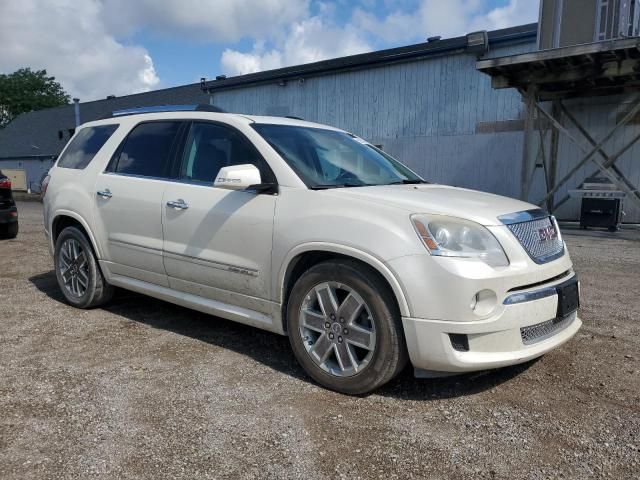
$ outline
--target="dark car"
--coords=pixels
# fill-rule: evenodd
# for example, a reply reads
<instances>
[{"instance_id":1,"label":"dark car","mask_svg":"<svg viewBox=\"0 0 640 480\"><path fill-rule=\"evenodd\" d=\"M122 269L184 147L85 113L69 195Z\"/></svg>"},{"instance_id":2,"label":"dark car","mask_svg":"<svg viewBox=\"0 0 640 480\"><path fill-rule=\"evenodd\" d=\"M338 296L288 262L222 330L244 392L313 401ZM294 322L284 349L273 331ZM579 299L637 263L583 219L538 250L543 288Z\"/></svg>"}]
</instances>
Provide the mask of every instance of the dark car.
<instances>
[{"instance_id":1,"label":"dark car","mask_svg":"<svg viewBox=\"0 0 640 480\"><path fill-rule=\"evenodd\" d=\"M18 211L12 194L11 185L11 180L0 171L0 238L15 238L18 233Z\"/></svg>"}]
</instances>

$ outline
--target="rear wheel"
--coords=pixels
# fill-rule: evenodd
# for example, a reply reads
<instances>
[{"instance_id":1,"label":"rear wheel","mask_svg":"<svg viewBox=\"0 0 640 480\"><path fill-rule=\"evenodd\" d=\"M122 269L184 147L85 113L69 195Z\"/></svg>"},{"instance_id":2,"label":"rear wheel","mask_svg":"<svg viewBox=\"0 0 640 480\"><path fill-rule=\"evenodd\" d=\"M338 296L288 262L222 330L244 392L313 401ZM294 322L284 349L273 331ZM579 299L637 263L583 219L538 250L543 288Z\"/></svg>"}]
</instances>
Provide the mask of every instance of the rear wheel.
<instances>
[{"instance_id":1,"label":"rear wheel","mask_svg":"<svg viewBox=\"0 0 640 480\"><path fill-rule=\"evenodd\" d=\"M12 223L11 223L0 226L0 238L7 239L11 239L15 238L18 234L19 229L19 225L17 221Z\"/></svg>"},{"instance_id":2,"label":"rear wheel","mask_svg":"<svg viewBox=\"0 0 640 480\"><path fill-rule=\"evenodd\" d=\"M109 301L113 294L113 287L107 283L100 269L91 245L82 231L75 227L67 227L61 232L56 241L54 259L56 275L59 286L68 303L78 308L92 308L103 304Z\"/></svg>"},{"instance_id":3,"label":"rear wheel","mask_svg":"<svg viewBox=\"0 0 640 480\"><path fill-rule=\"evenodd\" d=\"M325 387L349 394L361 394L370 392L394 378L406 366L407 356L400 316L392 294L384 281L370 267L348 260L324 262L313 267L303 274L293 288L287 308L288 331L291 345L297 359L311 377Z\"/></svg>"}]
</instances>

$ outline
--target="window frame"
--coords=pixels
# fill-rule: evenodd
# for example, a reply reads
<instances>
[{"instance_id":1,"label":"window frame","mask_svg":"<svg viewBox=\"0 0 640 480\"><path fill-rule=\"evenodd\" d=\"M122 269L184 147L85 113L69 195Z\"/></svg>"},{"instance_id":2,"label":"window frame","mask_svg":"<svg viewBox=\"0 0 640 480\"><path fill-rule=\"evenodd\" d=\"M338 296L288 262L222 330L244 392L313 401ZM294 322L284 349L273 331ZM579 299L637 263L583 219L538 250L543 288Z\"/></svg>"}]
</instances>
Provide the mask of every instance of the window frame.
<instances>
[{"instance_id":1,"label":"window frame","mask_svg":"<svg viewBox=\"0 0 640 480\"><path fill-rule=\"evenodd\" d=\"M274 171L266 159L253 143L242 131L230 124L214 120L200 119L195 120L187 120L188 124L184 130L180 141L180 145L176 153L175 158L176 179L171 180L180 183L207 187L225 190L229 190L214 185L215 179L210 182L205 182L186 178L182 178L181 174L183 165L185 161L185 153L192 129L197 124L207 124L214 125L238 134L242 141L246 143L248 147L263 164L268 178L264 178L262 170L261 173L261 182L264 184L273 184L276 188L278 185L278 181Z\"/></svg>"},{"instance_id":2,"label":"window frame","mask_svg":"<svg viewBox=\"0 0 640 480\"><path fill-rule=\"evenodd\" d=\"M184 135L184 130L189 126L190 121L186 119L158 119L156 120L145 120L137 123L131 127L112 155L103 173L113 175L127 177L149 179L167 181L175 181L178 177L178 171L176 171L177 154L182 150L181 143L185 142ZM146 175L116 172L120 157L124 148L132 133L140 126L154 123L178 123L179 125L170 147L167 159L167 176L150 176Z\"/></svg>"}]
</instances>

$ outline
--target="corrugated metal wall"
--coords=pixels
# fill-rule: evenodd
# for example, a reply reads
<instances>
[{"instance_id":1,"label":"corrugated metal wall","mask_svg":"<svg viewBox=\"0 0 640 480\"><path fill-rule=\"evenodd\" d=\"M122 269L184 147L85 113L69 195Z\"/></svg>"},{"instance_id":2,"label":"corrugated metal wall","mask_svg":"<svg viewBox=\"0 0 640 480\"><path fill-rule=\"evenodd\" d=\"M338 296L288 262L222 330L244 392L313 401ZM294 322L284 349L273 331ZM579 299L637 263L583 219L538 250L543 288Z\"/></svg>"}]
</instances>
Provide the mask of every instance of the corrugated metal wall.
<instances>
[{"instance_id":1,"label":"corrugated metal wall","mask_svg":"<svg viewBox=\"0 0 640 480\"><path fill-rule=\"evenodd\" d=\"M520 197L520 174L522 162L524 106L520 95L514 90L493 90L489 77L475 70L476 56L469 54L453 54L418 61L306 79L302 82L288 82L285 87L275 84L251 86L214 93L214 103L228 111L265 115L291 115L345 129L379 145L429 180L435 182L481 190L513 197ZM620 111L626 108L616 97L603 100L583 102L573 109L597 139L603 137ZM567 139L561 137L557 179L561 178L581 157L581 151ZM632 181L640 185L640 162L633 162L640 150L640 145L630 151L619 161L619 165ZM516 54L535 50L535 41L493 49L488 56L493 57ZM559 218L574 220L579 217L579 200L573 198L558 211ZM544 178L538 174L529 200L536 203L543 198ZM558 194L558 199L577 186L590 171L583 169ZM619 148L623 139L635 134L636 127L632 125L611 141L611 152ZM640 222L640 212L628 207L625 222Z\"/></svg>"},{"instance_id":2,"label":"corrugated metal wall","mask_svg":"<svg viewBox=\"0 0 640 480\"><path fill-rule=\"evenodd\" d=\"M522 130L476 132L479 122L488 125L521 118L523 106L520 96L514 91L496 91L491 88L490 78L475 69L476 56L469 54L454 54L418 61L306 79L303 83L290 81L284 86L272 84L215 92L214 103L228 111L267 115L292 115L345 129L379 145L431 181L483 190L511 196L518 196L522 151ZM505 55L535 49L535 41L492 51L491 55Z\"/></svg>"}]
</instances>

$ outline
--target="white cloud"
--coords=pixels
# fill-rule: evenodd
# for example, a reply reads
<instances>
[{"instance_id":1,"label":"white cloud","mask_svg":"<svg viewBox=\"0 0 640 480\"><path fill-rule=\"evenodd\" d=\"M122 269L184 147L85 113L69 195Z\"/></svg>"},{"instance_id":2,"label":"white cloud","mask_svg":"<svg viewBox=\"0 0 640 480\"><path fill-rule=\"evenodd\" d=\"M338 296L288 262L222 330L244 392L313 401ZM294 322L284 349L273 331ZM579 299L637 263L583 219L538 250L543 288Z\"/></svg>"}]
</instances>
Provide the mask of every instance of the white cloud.
<instances>
[{"instance_id":1,"label":"white cloud","mask_svg":"<svg viewBox=\"0 0 640 480\"><path fill-rule=\"evenodd\" d=\"M69 94L85 100L100 98L110 94L121 95L149 90L159 83L151 57L142 46L120 44L105 28L101 18L102 6L98 0L84 0L80 2L69 0L2 0L0 7L0 43L2 47L0 58L0 72L7 73L22 67L47 70L48 74L55 76Z\"/></svg>"},{"instance_id":2,"label":"white cloud","mask_svg":"<svg viewBox=\"0 0 640 480\"><path fill-rule=\"evenodd\" d=\"M328 22L320 16L314 16L307 19L293 24L286 34L275 40L275 47L271 49L265 49L264 42L257 42L251 52L242 52L230 49L226 49L222 54L221 63L224 72L230 75L250 73L291 65L308 63L330 58L350 55L370 51L372 48L357 29L347 28L342 28Z\"/></svg>"},{"instance_id":3,"label":"white cloud","mask_svg":"<svg viewBox=\"0 0 640 480\"><path fill-rule=\"evenodd\" d=\"M482 18L478 19L480 24L485 25L484 29L495 29L504 28L538 21L539 9L539 0L510 0L509 4L503 7L493 9Z\"/></svg>"},{"instance_id":4,"label":"white cloud","mask_svg":"<svg viewBox=\"0 0 640 480\"><path fill-rule=\"evenodd\" d=\"M498 7L487 11L487 2L483 0L449 0L445 2L438 0L423 0L417 14L421 24L421 30L425 36L440 35L444 37L456 36L479 30L492 30L520 25L537 21L539 10L539 0L509 0L508 4L502 7Z\"/></svg>"},{"instance_id":5,"label":"white cloud","mask_svg":"<svg viewBox=\"0 0 640 480\"><path fill-rule=\"evenodd\" d=\"M354 11L353 22L356 27L379 39L393 43L413 41L422 41L431 36L441 36L445 38L462 35L476 30L491 30L524 24L537 21L539 6L539 0L511 0L505 6L487 10L487 1L479 0L423 0L413 11L398 9L381 19L359 8Z\"/></svg>"},{"instance_id":6,"label":"white cloud","mask_svg":"<svg viewBox=\"0 0 640 480\"><path fill-rule=\"evenodd\" d=\"M101 0L104 4L104 18L107 26L118 35L130 34L143 27L147 27L159 35L205 41L234 42L246 37L257 38L269 36L293 22L308 16L309 0Z\"/></svg>"},{"instance_id":7,"label":"white cloud","mask_svg":"<svg viewBox=\"0 0 640 480\"><path fill-rule=\"evenodd\" d=\"M251 52L242 52L230 49L226 49L223 53L221 59L221 65L223 70L229 75L237 75L279 68L285 65L282 52L278 50L271 50L266 53L259 43Z\"/></svg>"},{"instance_id":8,"label":"white cloud","mask_svg":"<svg viewBox=\"0 0 640 480\"><path fill-rule=\"evenodd\" d=\"M352 18L353 28L359 29L378 40L393 43L407 42L415 40L418 33L422 30L419 18L415 15L402 11L396 11L391 13L383 19L379 19L373 14L360 8L355 8Z\"/></svg>"},{"instance_id":9,"label":"white cloud","mask_svg":"<svg viewBox=\"0 0 640 480\"><path fill-rule=\"evenodd\" d=\"M418 17L421 24L421 30L424 36L440 35L444 38L468 33L470 19L479 15L482 4L479 0L448 0L446 3L438 0L423 0L420 8L418 12Z\"/></svg>"}]
</instances>

